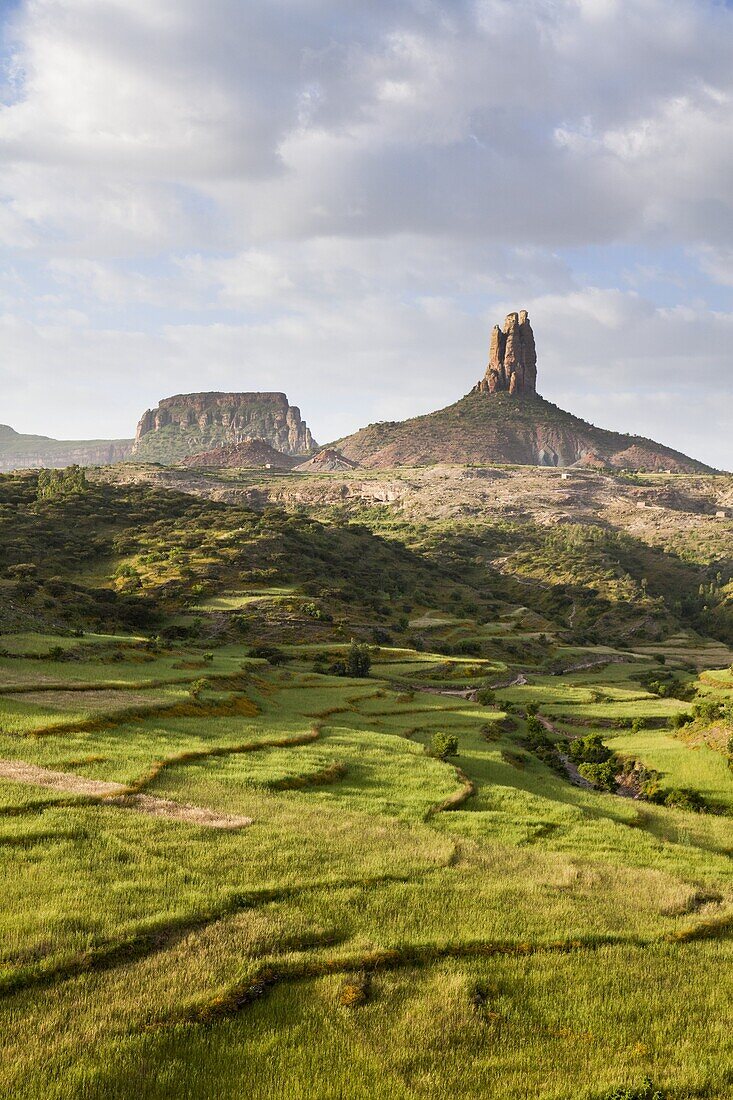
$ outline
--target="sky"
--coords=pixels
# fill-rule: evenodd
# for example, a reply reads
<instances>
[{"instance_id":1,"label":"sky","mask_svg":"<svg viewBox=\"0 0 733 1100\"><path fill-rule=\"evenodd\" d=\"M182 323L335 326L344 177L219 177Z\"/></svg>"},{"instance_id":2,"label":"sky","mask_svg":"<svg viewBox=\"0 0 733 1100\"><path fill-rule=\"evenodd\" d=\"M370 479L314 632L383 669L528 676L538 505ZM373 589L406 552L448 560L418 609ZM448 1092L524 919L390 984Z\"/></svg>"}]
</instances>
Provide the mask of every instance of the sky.
<instances>
[{"instance_id":1,"label":"sky","mask_svg":"<svg viewBox=\"0 0 733 1100\"><path fill-rule=\"evenodd\" d=\"M721 0L0 0L0 421L20 430L68 438L130 437L142 412L170 394L206 390L284 390L322 443L377 420L396 420L444 406L466 393L484 373L491 327L510 311L528 308L538 346L538 389L545 397L603 427L647 435L721 468L733 468L733 9Z\"/></svg>"}]
</instances>

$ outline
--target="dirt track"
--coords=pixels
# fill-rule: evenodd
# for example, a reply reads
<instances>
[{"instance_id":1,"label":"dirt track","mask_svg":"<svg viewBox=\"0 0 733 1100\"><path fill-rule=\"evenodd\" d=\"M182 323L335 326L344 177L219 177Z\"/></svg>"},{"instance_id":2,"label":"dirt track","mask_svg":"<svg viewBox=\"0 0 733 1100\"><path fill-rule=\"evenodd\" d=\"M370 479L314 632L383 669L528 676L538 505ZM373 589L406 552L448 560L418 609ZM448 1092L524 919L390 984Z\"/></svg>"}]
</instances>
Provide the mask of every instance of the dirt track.
<instances>
[{"instance_id":1,"label":"dirt track","mask_svg":"<svg viewBox=\"0 0 733 1100\"><path fill-rule=\"evenodd\" d=\"M207 808L188 805L144 794L130 794L124 784L86 778L72 773L58 772L21 761L0 759L0 778L94 798L116 806L151 815L222 830L237 830L252 824L252 818L221 813Z\"/></svg>"}]
</instances>

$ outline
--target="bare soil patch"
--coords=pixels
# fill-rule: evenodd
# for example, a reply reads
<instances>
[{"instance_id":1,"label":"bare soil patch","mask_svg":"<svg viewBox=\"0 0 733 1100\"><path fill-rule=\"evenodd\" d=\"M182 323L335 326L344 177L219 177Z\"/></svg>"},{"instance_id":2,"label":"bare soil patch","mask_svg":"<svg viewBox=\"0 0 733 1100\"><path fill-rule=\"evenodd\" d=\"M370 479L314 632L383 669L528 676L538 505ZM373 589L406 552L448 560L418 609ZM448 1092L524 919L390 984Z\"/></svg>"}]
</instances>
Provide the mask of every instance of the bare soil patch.
<instances>
[{"instance_id":1,"label":"bare soil patch","mask_svg":"<svg viewBox=\"0 0 733 1100\"><path fill-rule=\"evenodd\" d=\"M103 799L111 804L150 815L223 830L237 830L252 824L252 818L222 813L206 808L179 803L169 800L141 794L130 794L124 784L87 778L71 773L55 771L21 761L2 759L0 763L0 778L99 799Z\"/></svg>"}]
</instances>

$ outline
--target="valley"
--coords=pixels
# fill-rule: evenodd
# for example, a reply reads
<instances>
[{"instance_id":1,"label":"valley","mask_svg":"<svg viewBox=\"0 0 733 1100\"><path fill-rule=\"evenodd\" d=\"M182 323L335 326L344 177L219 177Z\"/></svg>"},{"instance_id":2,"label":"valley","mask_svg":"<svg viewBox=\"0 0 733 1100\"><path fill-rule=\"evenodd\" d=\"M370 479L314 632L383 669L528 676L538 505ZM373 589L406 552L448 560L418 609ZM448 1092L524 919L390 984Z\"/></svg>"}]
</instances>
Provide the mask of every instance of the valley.
<instances>
[{"instance_id":1,"label":"valley","mask_svg":"<svg viewBox=\"0 0 733 1100\"><path fill-rule=\"evenodd\" d=\"M513 467L294 473L233 468L193 470L130 464L81 473L0 477L0 547L0 849L13 906L4 910L0 1013L5 1054L0 1089L24 1097L271 1097L477 1097L605 1100L727 1096L731 1090L728 969L733 925L731 521L716 515L731 497L731 478L572 474Z\"/></svg>"}]
</instances>

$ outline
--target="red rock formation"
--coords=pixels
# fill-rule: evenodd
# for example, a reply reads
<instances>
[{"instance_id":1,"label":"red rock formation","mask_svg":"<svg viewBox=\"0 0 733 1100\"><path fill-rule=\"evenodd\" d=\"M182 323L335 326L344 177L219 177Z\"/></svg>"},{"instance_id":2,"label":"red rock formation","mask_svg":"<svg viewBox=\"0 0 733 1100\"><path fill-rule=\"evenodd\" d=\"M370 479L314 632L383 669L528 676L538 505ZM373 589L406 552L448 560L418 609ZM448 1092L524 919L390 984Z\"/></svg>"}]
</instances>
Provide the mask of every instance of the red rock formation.
<instances>
[{"instance_id":1,"label":"red rock formation","mask_svg":"<svg viewBox=\"0 0 733 1100\"><path fill-rule=\"evenodd\" d=\"M308 472L333 472L351 470L358 468L358 463L347 458L339 451L334 448L326 448L295 468L299 471Z\"/></svg>"},{"instance_id":2,"label":"red rock formation","mask_svg":"<svg viewBox=\"0 0 733 1100\"><path fill-rule=\"evenodd\" d=\"M489 362L484 378L478 383L473 392L507 392L511 394L536 395L537 360L534 336L526 309L518 313L510 313L505 320L503 330L497 325L493 328L490 345Z\"/></svg>"},{"instance_id":3,"label":"red rock formation","mask_svg":"<svg viewBox=\"0 0 733 1100\"><path fill-rule=\"evenodd\" d=\"M183 465L192 468L202 467L267 468L289 470L298 463L298 459L279 452L262 439L248 439L241 442L187 456L181 460Z\"/></svg>"}]
</instances>

